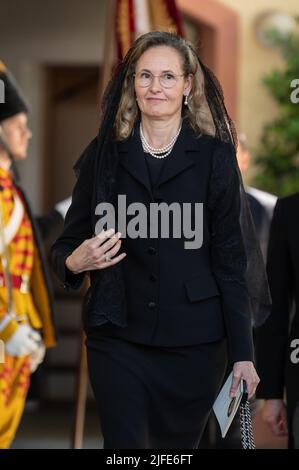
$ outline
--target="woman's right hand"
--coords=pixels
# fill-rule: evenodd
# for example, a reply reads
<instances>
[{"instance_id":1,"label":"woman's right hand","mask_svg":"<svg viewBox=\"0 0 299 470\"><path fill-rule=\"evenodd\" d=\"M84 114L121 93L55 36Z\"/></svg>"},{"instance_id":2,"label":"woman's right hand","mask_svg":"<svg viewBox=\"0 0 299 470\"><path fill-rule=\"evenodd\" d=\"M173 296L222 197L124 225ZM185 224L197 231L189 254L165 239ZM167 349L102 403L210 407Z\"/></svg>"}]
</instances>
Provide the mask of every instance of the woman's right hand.
<instances>
[{"instance_id":1,"label":"woman's right hand","mask_svg":"<svg viewBox=\"0 0 299 470\"><path fill-rule=\"evenodd\" d=\"M123 259L126 255L126 253L122 253L118 256L112 259L119 250L121 246L121 232L114 233L114 229L110 229L106 231L103 229L99 234L90 239L86 240L73 251L72 254L67 257L65 264L68 269L75 274L85 271L104 269L117 263ZM109 256L111 259L110 261L105 261L105 256Z\"/></svg>"}]
</instances>

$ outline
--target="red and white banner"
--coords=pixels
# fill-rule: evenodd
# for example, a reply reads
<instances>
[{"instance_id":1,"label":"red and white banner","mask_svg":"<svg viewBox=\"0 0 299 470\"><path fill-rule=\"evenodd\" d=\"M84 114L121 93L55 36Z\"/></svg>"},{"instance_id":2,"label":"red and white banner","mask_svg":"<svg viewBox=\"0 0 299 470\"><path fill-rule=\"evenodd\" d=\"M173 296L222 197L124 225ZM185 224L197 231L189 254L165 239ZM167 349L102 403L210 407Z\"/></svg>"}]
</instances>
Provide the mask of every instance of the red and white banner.
<instances>
[{"instance_id":1,"label":"red and white banner","mask_svg":"<svg viewBox=\"0 0 299 470\"><path fill-rule=\"evenodd\" d=\"M184 37L181 15L177 8L174 0L117 0L116 7L116 18L115 22L118 60L122 60L126 53L137 37L147 32L155 30L174 32Z\"/></svg>"}]
</instances>

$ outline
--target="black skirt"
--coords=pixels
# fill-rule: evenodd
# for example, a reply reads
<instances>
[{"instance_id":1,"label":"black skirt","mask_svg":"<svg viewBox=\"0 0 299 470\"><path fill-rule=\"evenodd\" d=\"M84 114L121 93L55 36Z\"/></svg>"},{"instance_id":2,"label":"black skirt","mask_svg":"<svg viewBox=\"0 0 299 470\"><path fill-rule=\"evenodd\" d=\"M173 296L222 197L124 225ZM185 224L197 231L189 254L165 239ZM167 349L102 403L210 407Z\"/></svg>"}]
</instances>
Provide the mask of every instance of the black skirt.
<instances>
[{"instance_id":1,"label":"black skirt","mask_svg":"<svg viewBox=\"0 0 299 470\"><path fill-rule=\"evenodd\" d=\"M104 449L136 448L143 449L193 449L197 448L213 404L222 383L226 368L226 340L191 346L166 347L138 344L114 336L104 335L86 339L89 375L97 404L104 443Z\"/></svg>"}]
</instances>

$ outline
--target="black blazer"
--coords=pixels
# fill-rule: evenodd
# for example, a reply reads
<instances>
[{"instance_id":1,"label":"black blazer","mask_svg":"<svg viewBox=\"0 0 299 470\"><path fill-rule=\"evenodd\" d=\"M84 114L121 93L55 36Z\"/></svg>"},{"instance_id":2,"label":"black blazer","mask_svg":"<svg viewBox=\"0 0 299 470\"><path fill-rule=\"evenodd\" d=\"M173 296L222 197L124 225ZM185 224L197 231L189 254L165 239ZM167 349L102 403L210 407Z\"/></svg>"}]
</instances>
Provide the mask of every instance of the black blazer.
<instances>
[{"instance_id":1,"label":"black blazer","mask_svg":"<svg viewBox=\"0 0 299 470\"><path fill-rule=\"evenodd\" d=\"M257 390L257 397L267 399L282 399L284 395L284 387L286 387L289 416L291 415L294 407L299 398L299 352L298 348L299 332L299 248L298 244L299 236L299 193L279 199L276 204L271 225L267 258L267 271L272 300L272 313L262 327L257 330L257 363L258 371L261 381ZM292 362L291 357L292 351L296 357L298 362ZM291 346L292 341L297 339L296 347ZM295 307L292 313L292 305L294 301Z\"/></svg>"},{"instance_id":2,"label":"black blazer","mask_svg":"<svg viewBox=\"0 0 299 470\"><path fill-rule=\"evenodd\" d=\"M189 345L215 341L228 336L230 361L253 360L253 353L249 301L244 276L246 260L239 222L240 201L238 176L233 160L233 147L207 135L197 136L185 122L171 154L166 162L156 188L152 192L139 134L137 122L133 134L125 141L113 143L118 161L115 180L114 206L117 214L116 194L126 194L127 206L134 202L141 202L149 209L150 202L183 203L192 203L192 215L194 219L194 203L202 201L204 210L203 231L203 245L197 249L184 249L185 238L123 238L122 250L128 254L120 263L120 279L111 283L111 274L117 265L100 271L90 273L91 281L85 321L85 328L88 335L96 327L134 341L149 344L169 346ZM78 288L81 284L84 274L74 275L65 268L65 258L84 240L91 237L94 231L94 202L92 193L95 177L93 156L95 141L89 148L87 157L73 192L72 204L66 217L64 232L51 248L54 269L66 287ZM127 326L122 327L103 320L106 311L113 320L119 309L127 314ZM117 301L123 293L122 302Z\"/></svg>"}]
</instances>

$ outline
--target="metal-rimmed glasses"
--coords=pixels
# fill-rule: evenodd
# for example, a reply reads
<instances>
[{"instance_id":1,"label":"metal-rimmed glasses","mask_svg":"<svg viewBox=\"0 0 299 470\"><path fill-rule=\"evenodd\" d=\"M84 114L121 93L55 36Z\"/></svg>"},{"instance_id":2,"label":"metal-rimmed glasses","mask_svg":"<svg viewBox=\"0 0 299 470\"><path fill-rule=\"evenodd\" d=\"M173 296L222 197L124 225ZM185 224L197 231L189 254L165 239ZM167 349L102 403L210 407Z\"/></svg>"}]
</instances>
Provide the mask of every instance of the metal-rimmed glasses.
<instances>
[{"instance_id":1,"label":"metal-rimmed glasses","mask_svg":"<svg viewBox=\"0 0 299 470\"><path fill-rule=\"evenodd\" d=\"M160 85L164 88L172 88L177 83L178 79L178 77L181 77L185 75L183 74L179 75L171 72L165 72L160 75L155 75L148 71L142 71L140 72L132 74L135 78L137 86L143 87L147 87L151 85L155 76L159 78Z\"/></svg>"}]
</instances>

